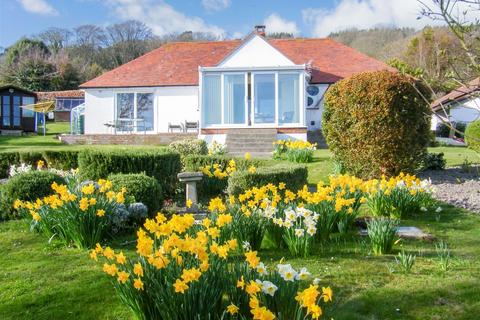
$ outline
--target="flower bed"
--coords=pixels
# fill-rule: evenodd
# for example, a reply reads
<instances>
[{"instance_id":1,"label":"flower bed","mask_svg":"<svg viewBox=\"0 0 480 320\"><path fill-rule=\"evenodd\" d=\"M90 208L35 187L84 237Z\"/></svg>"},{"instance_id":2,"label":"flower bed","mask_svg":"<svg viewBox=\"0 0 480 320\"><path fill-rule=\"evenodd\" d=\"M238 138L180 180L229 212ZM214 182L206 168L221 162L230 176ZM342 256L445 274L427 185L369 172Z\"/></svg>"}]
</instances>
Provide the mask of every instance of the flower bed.
<instances>
[{"instance_id":1,"label":"flower bed","mask_svg":"<svg viewBox=\"0 0 480 320\"><path fill-rule=\"evenodd\" d=\"M307 141L299 140L292 141L290 140L279 140L274 143L275 148L272 156L276 159L285 159L292 162L305 163L312 162L313 158L313 154L316 148L316 143L313 144Z\"/></svg>"}]
</instances>

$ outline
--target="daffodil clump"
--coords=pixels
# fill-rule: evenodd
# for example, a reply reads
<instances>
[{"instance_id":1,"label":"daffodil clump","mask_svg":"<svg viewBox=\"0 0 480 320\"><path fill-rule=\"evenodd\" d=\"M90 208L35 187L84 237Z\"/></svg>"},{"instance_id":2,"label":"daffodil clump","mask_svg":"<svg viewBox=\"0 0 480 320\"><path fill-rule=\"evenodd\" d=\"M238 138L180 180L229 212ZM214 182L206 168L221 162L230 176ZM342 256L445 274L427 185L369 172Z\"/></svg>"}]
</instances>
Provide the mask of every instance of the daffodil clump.
<instances>
[{"instance_id":1,"label":"daffodil clump","mask_svg":"<svg viewBox=\"0 0 480 320\"><path fill-rule=\"evenodd\" d=\"M118 206L124 203L126 190L115 192L111 190L112 186L111 182L102 179L95 183L90 183L82 187L70 187L66 185L60 185L54 182L51 187L54 194L32 202L16 200L13 207L18 210L26 217L32 217L32 227L50 237L56 236L68 245L73 243L78 248L90 248L110 234L113 221L112 217Z\"/></svg>"},{"instance_id":2,"label":"daffodil clump","mask_svg":"<svg viewBox=\"0 0 480 320\"><path fill-rule=\"evenodd\" d=\"M299 140L278 140L273 143L275 148L273 154L274 158L279 159L285 158L289 161L293 162L302 163L307 163L313 161L313 154L317 146L316 142L313 144L307 141Z\"/></svg>"},{"instance_id":3,"label":"daffodil clump","mask_svg":"<svg viewBox=\"0 0 480 320\"><path fill-rule=\"evenodd\" d=\"M434 190L430 180L421 180L415 176L401 173L400 175L388 179L384 177L378 180L376 179L367 181L366 185L368 196L367 204L371 211L376 216L382 216L395 218L399 219L406 216L420 212L421 208L429 208L433 203L433 199L432 194Z\"/></svg>"},{"instance_id":4,"label":"daffodil clump","mask_svg":"<svg viewBox=\"0 0 480 320\"><path fill-rule=\"evenodd\" d=\"M199 168L204 175L211 178L214 177L219 179L223 179L228 177L233 173L237 171L237 167L236 163L234 159L231 159L226 166L222 167L222 165L218 163L214 163L210 165L202 166Z\"/></svg>"},{"instance_id":5,"label":"daffodil clump","mask_svg":"<svg viewBox=\"0 0 480 320\"><path fill-rule=\"evenodd\" d=\"M224 155L227 151L227 146L224 144L220 143L216 141L213 141L208 147L208 154L211 155Z\"/></svg>"},{"instance_id":6,"label":"daffodil clump","mask_svg":"<svg viewBox=\"0 0 480 320\"><path fill-rule=\"evenodd\" d=\"M256 251L246 251L245 256L247 268L237 281L236 287L237 293L230 296L231 302L226 311L230 315L241 319L248 318L269 320L274 319L290 319L294 320L307 319L318 319L323 315L323 310L320 304L332 301L333 293L330 287L323 287L319 290L318 279L314 279L306 290L301 290L310 279L311 275L305 267L297 271L289 264L278 264L270 270L261 262Z\"/></svg>"},{"instance_id":7,"label":"daffodil clump","mask_svg":"<svg viewBox=\"0 0 480 320\"><path fill-rule=\"evenodd\" d=\"M245 261L238 259L238 243L236 239L228 239L225 232L229 225L233 223L233 217L228 213L217 213L211 218L204 219L201 223L196 223L193 215L173 215L170 220L160 213L153 219L147 219L143 227L137 231L137 255L128 259L121 251L116 252L109 247L102 247L99 243L90 253L90 258L103 262L103 271L111 277L114 286L121 297L133 311L139 319L221 319L230 318L277 319L304 319L305 316L317 319L320 314L311 300L309 304L302 303L303 292L299 290L301 282L309 278L310 274L304 268L298 272L288 265L277 265L278 271L268 272L266 266L260 262L257 252L249 251L245 253ZM255 305L248 302L255 299L259 303ZM331 301L331 291L325 288L328 295ZM221 206L217 200L211 206ZM298 317L289 317L298 313ZM295 295L300 298L294 300Z\"/></svg>"}]
</instances>

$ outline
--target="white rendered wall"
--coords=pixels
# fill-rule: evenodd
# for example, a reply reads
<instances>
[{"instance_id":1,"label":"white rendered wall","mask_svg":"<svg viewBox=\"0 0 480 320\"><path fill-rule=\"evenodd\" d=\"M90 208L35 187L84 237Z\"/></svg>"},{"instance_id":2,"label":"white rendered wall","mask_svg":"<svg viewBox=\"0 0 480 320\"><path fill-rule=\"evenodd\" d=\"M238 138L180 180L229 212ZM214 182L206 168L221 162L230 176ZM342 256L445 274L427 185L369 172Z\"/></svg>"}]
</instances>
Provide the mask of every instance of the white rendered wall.
<instances>
[{"instance_id":1,"label":"white rendered wall","mask_svg":"<svg viewBox=\"0 0 480 320\"><path fill-rule=\"evenodd\" d=\"M85 134L98 134L113 133L103 124L113 121L114 117L114 95L112 90L105 90L87 89L85 92Z\"/></svg>"},{"instance_id":2,"label":"white rendered wall","mask_svg":"<svg viewBox=\"0 0 480 320\"><path fill-rule=\"evenodd\" d=\"M104 89L89 89L85 90L85 134L103 134L114 133L113 129L107 127L103 124L115 121L115 98L117 93L135 92L140 93L154 93L154 130L146 133L155 133L168 132L168 122L178 125L187 121L191 122L199 120L198 104L198 86L171 86L167 87L145 88L126 88Z\"/></svg>"},{"instance_id":3,"label":"white rendered wall","mask_svg":"<svg viewBox=\"0 0 480 320\"><path fill-rule=\"evenodd\" d=\"M205 135L201 134L197 137L200 139L205 140L208 145L209 145L215 141L218 143L223 144L227 143L226 142L226 134L209 134Z\"/></svg>"},{"instance_id":4,"label":"white rendered wall","mask_svg":"<svg viewBox=\"0 0 480 320\"><path fill-rule=\"evenodd\" d=\"M296 65L284 55L259 36L255 35L251 39L247 41L223 61L219 65L219 67L260 67L283 66L291 66Z\"/></svg>"},{"instance_id":5,"label":"white rendered wall","mask_svg":"<svg viewBox=\"0 0 480 320\"><path fill-rule=\"evenodd\" d=\"M176 87L170 86L168 87L160 87L156 89L157 115L157 132L168 132L168 123L177 124L183 123L187 121L191 122L195 121L199 121L198 100L198 86L180 86Z\"/></svg>"}]
</instances>

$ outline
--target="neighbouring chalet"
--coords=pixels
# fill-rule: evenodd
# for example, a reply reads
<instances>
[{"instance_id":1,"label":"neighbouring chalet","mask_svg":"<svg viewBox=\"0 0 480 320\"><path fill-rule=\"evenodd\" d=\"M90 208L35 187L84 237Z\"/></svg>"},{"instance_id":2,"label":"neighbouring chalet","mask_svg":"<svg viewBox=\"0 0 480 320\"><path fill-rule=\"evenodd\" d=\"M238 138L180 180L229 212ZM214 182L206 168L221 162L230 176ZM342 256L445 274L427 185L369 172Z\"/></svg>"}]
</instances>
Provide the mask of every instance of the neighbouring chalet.
<instances>
[{"instance_id":1,"label":"neighbouring chalet","mask_svg":"<svg viewBox=\"0 0 480 320\"><path fill-rule=\"evenodd\" d=\"M432 130L436 131L442 123L448 122L457 125L459 124L466 125L471 122L480 119L480 77L471 81L465 85L459 87L442 97L434 101L431 106L434 113L432 117ZM450 136L454 135L454 131L450 131Z\"/></svg>"},{"instance_id":2,"label":"neighbouring chalet","mask_svg":"<svg viewBox=\"0 0 480 320\"><path fill-rule=\"evenodd\" d=\"M50 101L55 101L55 109L53 112L55 122L56 121L71 121L71 112L72 110L85 102L84 96L84 92L81 90L65 90L63 91L56 91L40 92L36 92L37 99L39 102Z\"/></svg>"},{"instance_id":3,"label":"neighbouring chalet","mask_svg":"<svg viewBox=\"0 0 480 320\"><path fill-rule=\"evenodd\" d=\"M307 131L313 132L321 130L321 118L323 107L323 96L330 84L359 72L391 69L386 64L330 39L269 39L265 37L265 26L258 26L253 33L243 40L199 42L172 42L165 45L81 85L81 89L85 91L85 134L154 133L164 133L185 128L185 124L198 125L199 137L210 141L228 142L227 133L240 131L253 133L272 132L280 139L307 139Z\"/></svg>"}]
</instances>

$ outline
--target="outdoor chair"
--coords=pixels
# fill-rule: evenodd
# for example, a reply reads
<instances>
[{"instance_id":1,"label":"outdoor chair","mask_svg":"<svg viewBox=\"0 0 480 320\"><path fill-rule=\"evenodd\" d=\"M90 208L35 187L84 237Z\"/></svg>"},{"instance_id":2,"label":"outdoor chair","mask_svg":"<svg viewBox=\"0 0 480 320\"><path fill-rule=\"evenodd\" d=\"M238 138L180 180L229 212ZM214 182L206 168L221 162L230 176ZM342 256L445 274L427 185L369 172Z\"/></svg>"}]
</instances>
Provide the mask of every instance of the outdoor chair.
<instances>
[{"instance_id":1,"label":"outdoor chair","mask_svg":"<svg viewBox=\"0 0 480 320\"><path fill-rule=\"evenodd\" d=\"M193 132L197 132L199 128L199 123L198 121L194 122L185 121L184 128L184 132L188 133L189 129L195 131Z\"/></svg>"},{"instance_id":2,"label":"outdoor chair","mask_svg":"<svg viewBox=\"0 0 480 320\"><path fill-rule=\"evenodd\" d=\"M183 124L173 124L169 122L168 125L168 132L173 132L177 131L180 132L184 132L184 128Z\"/></svg>"}]
</instances>

